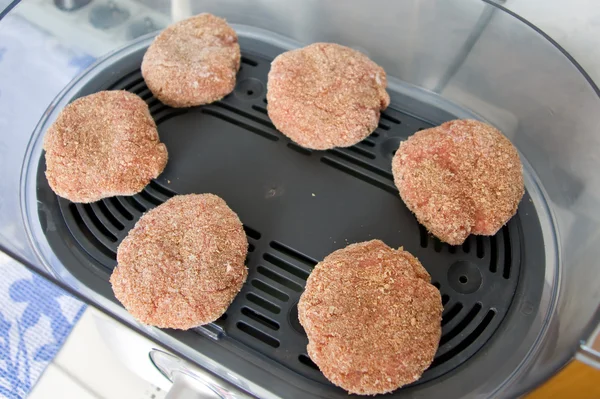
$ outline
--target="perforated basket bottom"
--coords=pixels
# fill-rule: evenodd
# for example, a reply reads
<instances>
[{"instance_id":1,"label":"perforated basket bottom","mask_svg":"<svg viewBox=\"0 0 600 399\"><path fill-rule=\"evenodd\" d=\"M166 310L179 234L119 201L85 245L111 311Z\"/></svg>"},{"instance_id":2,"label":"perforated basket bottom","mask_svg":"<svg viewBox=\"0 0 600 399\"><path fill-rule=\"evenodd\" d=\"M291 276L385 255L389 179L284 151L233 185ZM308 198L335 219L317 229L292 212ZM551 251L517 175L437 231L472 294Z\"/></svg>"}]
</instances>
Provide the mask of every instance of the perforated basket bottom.
<instances>
[{"instance_id":1,"label":"perforated basket bottom","mask_svg":"<svg viewBox=\"0 0 600 399\"><path fill-rule=\"evenodd\" d=\"M156 100L145 85L139 70L116 70L102 82L93 82L92 89L123 89L138 94L147 102L169 153L169 162L163 174L136 196L110 198L91 204L75 204L53 195L44 176L45 164L42 156L38 176L38 195L42 225L55 227L44 229L49 243L65 267L75 272L81 268L90 269L107 283L97 290L110 297L108 278L116 263L116 248L142 214L176 194L195 193L214 193L224 198L244 223L250 245L248 281L225 315L219 321L186 334L204 334L217 341L234 340L251 353L260 353L279 365L318 383L329 384L306 354L307 339L297 319L297 304L306 280L317 261L333 251L352 243L378 238L394 247L402 246L420 259L441 292L444 306L442 339L433 364L416 384L427 382L459 366L481 349L497 330L511 306L527 250L529 260L544 261L543 247L528 248L528 237L522 232L525 225L529 234L541 234L536 212L527 193L515 217L493 237L470 236L463 246L449 246L430 236L403 204L393 183L390 161L398 144L416 131L433 126L429 122L399 111L401 104L393 104L382 115L380 125L371 136L353 147L322 152L304 149L289 141L274 128L266 113L266 82L270 60L259 55L245 53L235 91L220 102L190 109L172 109Z\"/></svg>"}]
</instances>

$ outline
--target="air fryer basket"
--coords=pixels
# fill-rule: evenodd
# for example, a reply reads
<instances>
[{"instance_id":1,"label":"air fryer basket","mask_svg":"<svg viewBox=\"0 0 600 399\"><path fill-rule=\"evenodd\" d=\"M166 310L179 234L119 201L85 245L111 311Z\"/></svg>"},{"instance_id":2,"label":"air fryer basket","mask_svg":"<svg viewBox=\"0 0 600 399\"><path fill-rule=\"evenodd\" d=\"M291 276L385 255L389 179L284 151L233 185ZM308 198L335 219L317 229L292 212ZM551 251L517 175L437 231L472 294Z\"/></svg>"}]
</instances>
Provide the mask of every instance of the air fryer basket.
<instances>
[{"instance_id":1,"label":"air fryer basket","mask_svg":"<svg viewBox=\"0 0 600 399\"><path fill-rule=\"evenodd\" d=\"M316 152L299 147L275 130L266 113L266 84L270 61L285 48L252 35L241 35L242 63L234 92L215 104L187 109L174 109L161 104L146 87L138 67L151 38L145 38L105 58L87 71L58 99L53 113L38 126L41 134L64 105L78 97L106 89L124 89L140 95L148 104L161 138L169 150L169 162L163 174L140 193L131 197L116 197L89 204L74 204L55 195L48 186L43 155L29 161L36 169L38 223L32 219L33 233L43 234L53 254L46 260L52 264L54 258L76 281L116 303L107 279L116 264L116 249L142 214L177 194L211 192L224 198L244 223L250 245L247 263L249 270L248 281L225 315L215 323L187 332L145 328L154 336L168 335L185 349L210 358L224 368L282 397L347 397L347 393L329 383L306 354L307 337L298 322L296 305L312 267L327 254L350 243L379 238L394 247L403 246L420 259L441 292L444 306L442 339L436 358L421 380L392 394L396 397L442 394L457 398L475 390L481 381L468 375L488 375L513 355L514 343L526 340L540 304L544 282L546 256L540 218L549 223L549 215L533 204L544 204L531 170L525 165L527 191L514 218L493 237L470 236L463 246L452 247L427 234L399 198L391 173L391 159L400 142L415 132L454 118L477 117L434 94L396 82L389 87L393 103L382 115L379 126L371 136L351 148ZM48 247L38 250L49 255Z\"/></svg>"}]
</instances>

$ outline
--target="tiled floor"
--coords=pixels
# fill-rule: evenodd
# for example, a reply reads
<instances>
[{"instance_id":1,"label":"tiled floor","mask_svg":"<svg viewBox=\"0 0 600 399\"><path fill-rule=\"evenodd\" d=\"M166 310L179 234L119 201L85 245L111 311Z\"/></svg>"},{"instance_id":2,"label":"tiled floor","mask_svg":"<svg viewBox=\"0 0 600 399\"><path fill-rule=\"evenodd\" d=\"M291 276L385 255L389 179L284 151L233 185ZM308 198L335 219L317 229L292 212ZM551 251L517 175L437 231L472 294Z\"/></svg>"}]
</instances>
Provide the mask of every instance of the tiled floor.
<instances>
[{"instance_id":1,"label":"tiled floor","mask_svg":"<svg viewBox=\"0 0 600 399\"><path fill-rule=\"evenodd\" d=\"M104 342L97 330L93 316L94 309L88 308L71 333L67 341L53 362L46 370L30 394L29 399L120 399L124 398L137 399L163 399L167 393L143 380L123 365Z\"/></svg>"}]
</instances>

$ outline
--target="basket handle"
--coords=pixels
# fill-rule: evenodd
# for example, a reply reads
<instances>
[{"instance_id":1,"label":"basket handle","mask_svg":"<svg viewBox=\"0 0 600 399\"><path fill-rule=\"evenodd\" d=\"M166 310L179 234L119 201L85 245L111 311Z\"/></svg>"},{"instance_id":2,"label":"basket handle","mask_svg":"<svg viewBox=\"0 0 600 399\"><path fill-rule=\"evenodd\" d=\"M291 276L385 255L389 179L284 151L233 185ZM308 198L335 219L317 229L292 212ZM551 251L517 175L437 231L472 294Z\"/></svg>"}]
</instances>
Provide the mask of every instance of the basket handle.
<instances>
[{"instance_id":1,"label":"basket handle","mask_svg":"<svg viewBox=\"0 0 600 399\"><path fill-rule=\"evenodd\" d=\"M576 354L576 359L590 366L600 370L600 323L594 330L586 342L582 342Z\"/></svg>"},{"instance_id":2,"label":"basket handle","mask_svg":"<svg viewBox=\"0 0 600 399\"><path fill-rule=\"evenodd\" d=\"M174 383L166 396L166 399L244 399L252 397L234 385L227 381L202 368L193 365L171 354L158 349L154 349L148 354L154 366L169 380Z\"/></svg>"}]
</instances>

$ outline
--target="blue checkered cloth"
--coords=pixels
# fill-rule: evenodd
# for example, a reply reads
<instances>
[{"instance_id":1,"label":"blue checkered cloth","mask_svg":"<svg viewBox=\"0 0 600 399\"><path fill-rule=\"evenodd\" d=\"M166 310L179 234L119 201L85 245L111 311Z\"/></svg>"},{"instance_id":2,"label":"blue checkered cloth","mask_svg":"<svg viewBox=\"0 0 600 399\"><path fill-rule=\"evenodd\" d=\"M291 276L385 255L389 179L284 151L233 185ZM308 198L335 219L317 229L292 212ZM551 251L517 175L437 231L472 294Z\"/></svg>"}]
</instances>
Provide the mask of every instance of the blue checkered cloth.
<instances>
[{"instance_id":1,"label":"blue checkered cloth","mask_svg":"<svg viewBox=\"0 0 600 399\"><path fill-rule=\"evenodd\" d=\"M21 265L0 253L0 326L0 397L10 399L25 398L48 365L59 351L76 323L84 311L86 306L51 283L27 270Z\"/></svg>"}]
</instances>

